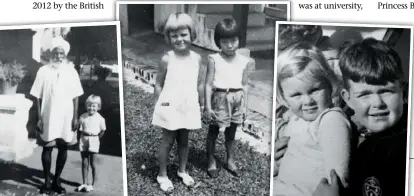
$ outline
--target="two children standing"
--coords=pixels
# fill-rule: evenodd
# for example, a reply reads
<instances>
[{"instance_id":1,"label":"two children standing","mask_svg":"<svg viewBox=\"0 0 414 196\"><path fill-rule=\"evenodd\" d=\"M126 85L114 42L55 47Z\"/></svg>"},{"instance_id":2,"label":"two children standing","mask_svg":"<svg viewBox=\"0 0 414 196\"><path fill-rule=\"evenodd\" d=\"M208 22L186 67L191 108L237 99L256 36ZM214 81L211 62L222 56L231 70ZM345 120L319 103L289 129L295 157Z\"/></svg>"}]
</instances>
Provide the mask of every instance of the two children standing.
<instances>
[{"instance_id":1,"label":"two children standing","mask_svg":"<svg viewBox=\"0 0 414 196\"><path fill-rule=\"evenodd\" d=\"M155 89L155 106L152 124L161 127L163 131L162 139L159 149L159 172L157 179L161 189L166 192L172 191L174 187L167 175L167 168L169 153L176 140L178 145L179 168L177 175L187 187L195 184L194 180L186 171L186 166L188 155L188 144L189 130L201 129L201 118L203 111L206 118L210 121L209 130L207 135L208 173L211 177L217 177L218 172L216 162L214 158L215 142L219 133L223 131L225 135L227 154L226 169L237 176L237 168L234 161L234 149L236 128L242 123L247 111L247 84L249 69L252 63L248 58L241 55L236 52L239 47L239 27L233 19L226 19L218 23L215 30L215 42L220 49L220 52L209 56L205 85L205 105L203 106L201 95L202 87L199 83L201 59L200 55L191 50L191 44L196 38L195 26L190 16L184 13L177 13L169 16L164 27L164 33L167 43L172 46L172 50L163 55L159 64Z\"/></svg>"}]
</instances>

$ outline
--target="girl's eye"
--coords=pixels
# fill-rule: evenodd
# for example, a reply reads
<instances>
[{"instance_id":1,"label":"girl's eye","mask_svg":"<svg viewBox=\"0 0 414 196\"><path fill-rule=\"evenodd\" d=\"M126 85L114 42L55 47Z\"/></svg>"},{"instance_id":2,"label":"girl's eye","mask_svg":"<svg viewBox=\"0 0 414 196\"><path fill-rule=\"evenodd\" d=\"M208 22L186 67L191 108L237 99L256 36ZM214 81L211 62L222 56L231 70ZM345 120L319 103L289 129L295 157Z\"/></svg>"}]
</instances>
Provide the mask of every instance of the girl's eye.
<instances>
[{"instance_id":1,"label":"girl's eye","mask_svg":"<svg viewBox=\"0 0 414 196\"><path fill-rule=\"evenodd\" d=\"M293 93L295 94L291 94L290 97L294 97L292 98L300 96L300 93Z\"/></svg>"}]
</instances>

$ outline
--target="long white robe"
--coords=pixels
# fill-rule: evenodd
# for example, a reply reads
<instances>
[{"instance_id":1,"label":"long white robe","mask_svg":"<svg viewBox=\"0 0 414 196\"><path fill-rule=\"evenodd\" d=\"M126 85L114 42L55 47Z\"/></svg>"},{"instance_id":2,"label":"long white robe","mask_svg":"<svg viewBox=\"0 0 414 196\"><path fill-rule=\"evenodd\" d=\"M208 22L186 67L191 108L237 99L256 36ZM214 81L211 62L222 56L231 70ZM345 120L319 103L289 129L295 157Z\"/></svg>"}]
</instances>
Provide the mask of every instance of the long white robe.
<instances>
[{"instance_id":1,"label":"long white robe","mask_svg":"<svg viewBox=\"0 0 414 196\"><path fill-rule=\"evenodd\" d=\"M59 138L67 142L72 142L74 135L71 125L72 122L74 109L73 104L73 99L80 96L84 93L79 76L77 72L70 63L61 65L57 69L51 65L44 65L38 70L35 81L31 89L30 94L37 98L42 100L41 105L41 118L43 122L43 132L40 136L43 141L49 142Z\"/></svg>"}]
</instances>

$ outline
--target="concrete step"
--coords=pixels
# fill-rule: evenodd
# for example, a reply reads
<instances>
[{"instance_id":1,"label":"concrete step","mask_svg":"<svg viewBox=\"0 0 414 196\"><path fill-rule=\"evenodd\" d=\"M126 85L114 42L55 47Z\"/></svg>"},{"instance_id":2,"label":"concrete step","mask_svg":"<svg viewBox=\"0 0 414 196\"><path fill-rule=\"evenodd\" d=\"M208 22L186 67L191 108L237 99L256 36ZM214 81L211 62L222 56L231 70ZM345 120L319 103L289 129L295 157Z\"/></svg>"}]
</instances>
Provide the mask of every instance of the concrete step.
<instances>
[{"instance_id":1,"label":"concrete step","mask_svg":"<svg viewBox=\"0 0 414 196\"><path fill-rule=\"evenodd\" d=\"M279 7L270 7L272 8L266 7L263 12L268 18L273 18L275 20L279 20L286 21L287 19L287 8Z\"/></svg>"},{"instance_id":2,"label":"concrete step","mask_svg":"<svg viewBox=\"0 0 414 196\"><path fill-rule=\"evenodd\" d=\"M246 42L264 41L264 42L272 44L274 44L275 40L275 27L261 26L259 27L250 27L247 29Z\"/></svg>"}]
</instances>

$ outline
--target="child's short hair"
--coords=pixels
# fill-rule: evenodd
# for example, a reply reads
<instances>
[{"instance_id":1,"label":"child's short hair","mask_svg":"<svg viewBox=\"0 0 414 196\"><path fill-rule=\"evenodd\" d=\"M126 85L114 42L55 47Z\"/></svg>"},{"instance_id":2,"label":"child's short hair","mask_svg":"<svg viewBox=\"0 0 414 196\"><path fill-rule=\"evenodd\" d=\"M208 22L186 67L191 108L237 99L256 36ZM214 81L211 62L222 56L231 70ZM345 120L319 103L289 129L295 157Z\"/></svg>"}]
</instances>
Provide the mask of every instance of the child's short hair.
<instances>
[{"instance_id":1,"label":"child's short hair","mask_svg":"<svg viewBox=\"0 0 414 196\"><path fill-rule=\"evenodd\" d=\"M228 18L226 19L221 20L223 21L218 22L215 28L214 35L214 41L218 48L221 48L220 43L220 39L225 39L234 37L238 37L240 40L240 31L239 27L237 23L234 19Z\"/></svg>"},{"instance_id":2,"label":"child's short hair","mask_svg":"<svg viewBox=\"0 0 414 196\"><path fill-rule=\"evenodd\" d=\"M170 15L167 19L163 28L163 32L167 43L170 43L169 33L175 31L182 29L188 28L190 32L191 41L194 41L197 37L195 27L195 25L192 18L187 14L186 13L178 12L179 13L174 13Z\"/></svg>"},{"instance_id":3,"label":"child's short hair","mask_svg":"<svg viewBox=\"0 0 414 196\"><path fill-rule=\"evenodd\" d=\"M87 99L85 103L86 108L88 104L96 104L98 105L98 109L101 109L102 101L101 102L101 97L97 95L91 94Z\"/></svg>"},{"instance_id":4,"label":"child's short hair","mask_svg":"<svg viewBox=\"0 0 414 196\"><path fill-rule=\"evenodd\" d=\"M309 67L306 76L310 77L316 80L322 82L330 84L332 101L335 106L339 105L341 100L339 95L340 89L338 79L333 70L329 65L325 57L316 47L304 42L294 44L294 45L286 49L278 55L277 60L277 79L276 90L277 94L276 96L277 102L283 105L286 105L284 97L283 90L281 87L281 83L286 79L293 77L305 70L311 63L316 66Z\"/></svg>"},{"instance_id":5,"label":"child's short hair","mask_svg":"<svg viewBox=\"0 0 414 196\"><path fill-rule=\"evenodd\" d=\"M280 24L278 30L278 50L283 50L291 46L300 42L307 42L307 40L319 34L321 38L322 37L322 33L323 31L321 26L317 25L302 25L284 24Z\"/></svg>"},{"instance_id":6,"label":"child's short hair","mask_svg":"<svg viewBox=\"0 0 414 196\"><path fill-rule=\"evenodd\" d=\"M343 84L345 88L349 88L348 80L352 80L354 82L365 82L372 85L384 85L388 82L403 81L403 71L400 58L397 52L387 45L384 41L380 41L373 38L368 38L347 47L340 53L339 61L339 65L342 75Z\"/></svg>"}]
</instances>

